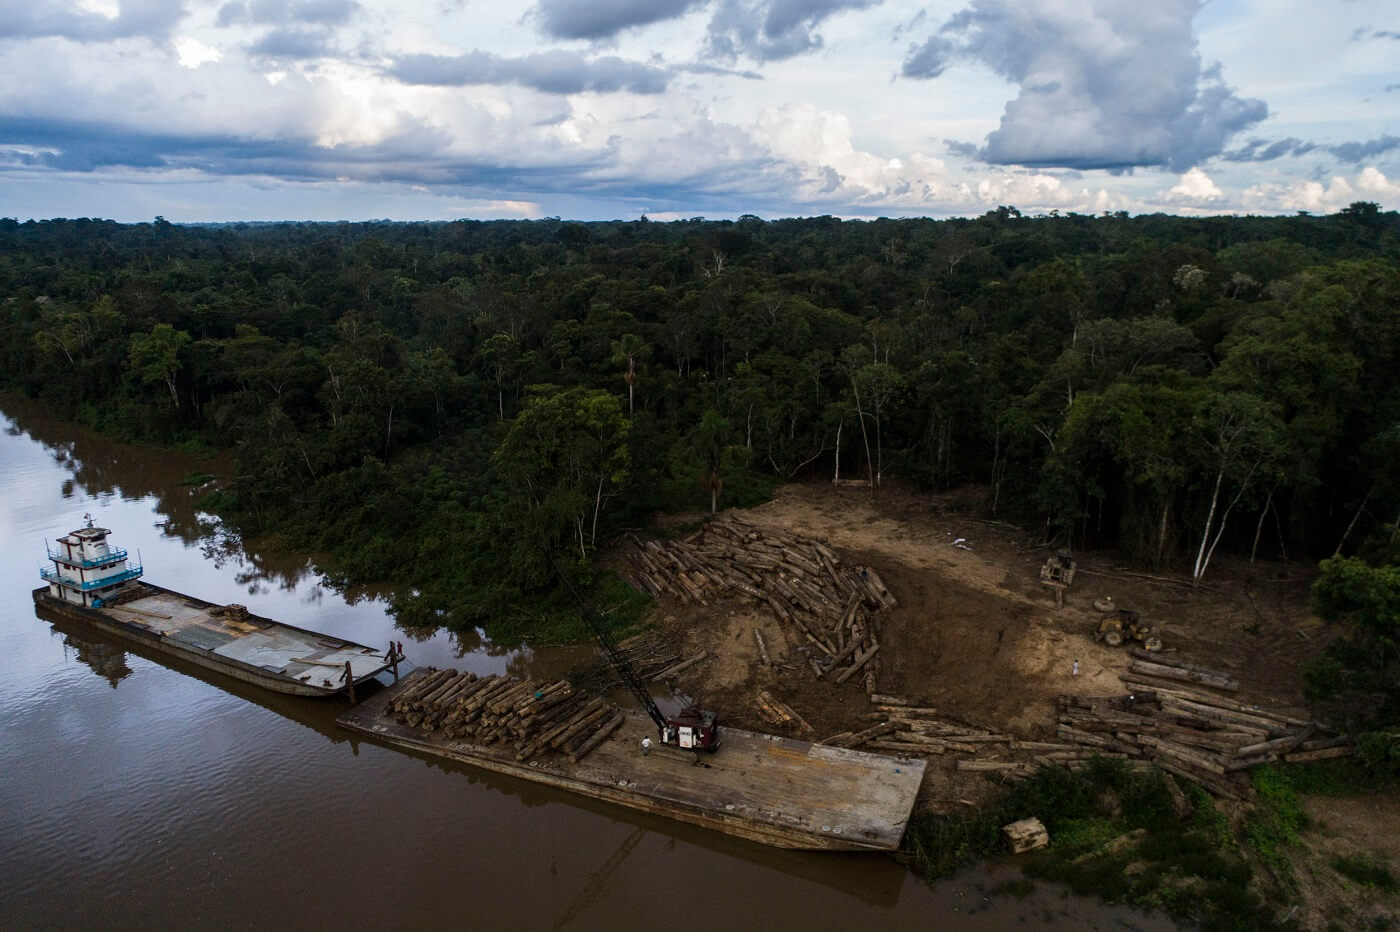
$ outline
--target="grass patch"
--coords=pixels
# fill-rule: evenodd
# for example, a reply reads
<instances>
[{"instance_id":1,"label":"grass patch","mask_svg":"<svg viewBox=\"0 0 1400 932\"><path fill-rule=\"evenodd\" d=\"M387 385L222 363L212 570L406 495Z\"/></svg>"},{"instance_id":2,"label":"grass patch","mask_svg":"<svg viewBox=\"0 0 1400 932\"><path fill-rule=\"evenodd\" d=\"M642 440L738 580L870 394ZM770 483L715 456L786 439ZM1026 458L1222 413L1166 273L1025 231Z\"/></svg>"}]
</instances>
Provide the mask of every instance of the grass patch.
<instances>
[{"instance_id":1,"label":"grass patch","mask_svg":"<svg viewBox=\"0 0 1400 932\"><path fill-rule=\"evenodd\" d=\"M1294 884L1291 864L1286 849L1299 844L1299 831L1307 826L1308 818L1302 809L1289 775L1276 767L1266 766L1253 771L1252 780L1256 795L1256 806L1243 824L1243 835L1258 856L1274 873L1281 883L1291 888Z\"/></svg>"},{"instance_id":2,"label":"grass patch","mask_svg":"<svg viewBox=\"0 0 1400 932\"><path fill-rule=\"evenodd\" d=\"M1051 835L1051 847L1018 858L1027 877L1064 883L1074 891L1101 899L1161 910L1179 920L1199 923L1208 928L1255 928L1270 922L1271 908L1249 888L1253 872L1235 844L1224 817L1204 793L1195 793L1196 813L1190 820L1181 820L1173 813L1170 796L1160 773L1131 771L1117 761L1099 758L1079 774L1047 766L977 813L940 815L926 812L915 817L905 836L904 853L929 881L946 876L964 865L1005 852L1000 826L1032 815L1040 818Z\"/></svg>"},{"instance_id":3,"label":"grass patch","mask_svg":"<svg viewBox=\"0 0 1400 932\"><path fill-rule=\"evenodd\" d=\"M206 472L194 472L182 479L179 484L183 486L201 486L216 478L214 474Z\"/></svg>"},{"instance_id":4,"label":"grass patch","mask_svg":"<svg viewBox=\"0 0 1400 932\"><path fill-rule=\"evenodd\" d=\"M1339 856L1332 859L1331 866L1340 874L1361 885L1375 888L1387 893L1396 892L1400 885L1387 865L1374 857L1362 854Z\"/></svg>"}]
</instances>

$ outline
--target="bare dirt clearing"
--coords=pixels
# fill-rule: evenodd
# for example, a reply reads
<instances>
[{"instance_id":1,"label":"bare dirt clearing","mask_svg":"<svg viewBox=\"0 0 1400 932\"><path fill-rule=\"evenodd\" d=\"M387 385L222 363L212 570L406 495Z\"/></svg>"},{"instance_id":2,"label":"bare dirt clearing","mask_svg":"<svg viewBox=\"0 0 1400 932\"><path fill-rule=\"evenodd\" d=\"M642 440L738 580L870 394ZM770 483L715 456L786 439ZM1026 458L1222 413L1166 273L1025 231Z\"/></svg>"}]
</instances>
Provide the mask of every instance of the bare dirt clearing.
<instances>
[{"instance_id":1,"label":"bare dirt clearing","mask_svg":"<svg viewBox=\"0 0 1400 932\"><path fill-rule=\"evenodd\" d=\"M1080 569L1061 609L1038 580L1039 566L1054 552L1011 526L958 515L950 499L888 486L875 494L818 483L782 486L773 501L740 514L757 528L810 537L832 546L846 563L868 563L877 568L899 604L888 612L881 627L879 693L898 695L976 725L1035 739L1053 733L1056 695L1113 695L1126 691L1120 679L1132 659L1127 651L1094 642L1092 599L1110 594L1121 607L1136 609L1160 630L1168 656L1226 670L1242 682L1241 698L1273 706L1298 707L1302 701L1298 664L1320 648L1324 638L1306 603L1310 577L1295 566L1223 563L1200 591L1192 593L1183 577L1148 579L1117 564L1112 554L1076 554ZM663 604L664 625L688 653L708 649L715 655L683 684L734 723L760 728L754 696L765 688L800 712L822 736L858 726L871 705L855 679L840 686L814 677L803 661L801 639L752 599L738 597L707 606ZM775 660L787 658L786 668L761 665L752 629L761 630Z\"/></svg>"}]
</instances>

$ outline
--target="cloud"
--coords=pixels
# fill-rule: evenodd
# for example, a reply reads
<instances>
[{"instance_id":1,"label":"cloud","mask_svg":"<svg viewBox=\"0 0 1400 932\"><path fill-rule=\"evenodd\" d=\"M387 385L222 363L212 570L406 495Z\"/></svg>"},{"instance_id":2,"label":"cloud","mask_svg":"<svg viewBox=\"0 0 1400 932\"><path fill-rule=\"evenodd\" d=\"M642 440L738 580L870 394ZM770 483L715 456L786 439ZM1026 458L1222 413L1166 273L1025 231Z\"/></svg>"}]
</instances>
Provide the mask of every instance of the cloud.
<instances>
[{"instance_id":1,"label":"cloud","mask_svg":"<svg viewBox=\"0 0 1400 932\"><path fill-rule=\"evenodd\" d=\"M954 60L976 61L1021 88L1017 97L1007 103L998 129L989 134L980 157L993 164L1121 170L1141 166L1166 166L1181 172L1220 152L1229 138L1264 119L1269 114L1263 101L1241 98L1220 81L1218 67L1203 69L1192 24L1201 0L1163 0L1148 10L1134 0L973 0L924 42L910 47L901 72L906 78L937 78Z\"/></svg>"},{"instance_id":2,"label":"cloud","mask_svg":"<svg viewBox=\"0 0 1400 932\"><path fill-rule=\"evenodd\" d=\"M1299 156L1314 152L1327 152L1345 162L1357 163L1381 154L1400 148L1400 137L1386 134L1370 140L1348 142L1330 145L1303 141L1293 136L1272 142L1260 139L1253 139L1240 148L1221 154L1225 160L1235 162L1261 162L1270 161L1286 156Z\"/></svg>"},{"instance_id":3,"label":"cloud","mask_svg":"<svg viewBox=\"0 0 1400 932\"><path fill-rule=\"evenodd\" d=\"M671 66L673 71L688 73L739 77L748 80L763 80L763 76L759 73L751 70L728 68L706 63L691 62L689 63L682 63Z\"/></svg>"},{"instance_id":4,"label":"cloud","mask_svg":"<svg viewBox=\"0 0 1400 932\"><path fill-rule=\"evenodd\" d=\"M1318 148L1317 144L1303 141L1294 136L1272 142L1262 139L1252 139L1238 149L1222 153L1221 157L1227 161L1238 162L1259 162L1270 161L1286 156L1298 156L1306 154Z\"/></svg>"},{"instance_id":5,"label":"cloud","mask_svg":"<svg viewBox=\"0 0 1400 932\"><path fill-rule=\"evenodd\" d=\"M611 56L588 59L579 53L559 50L540 52L518 57L504 57L477 50L455 56L420 54L400 57L387 72L407 84L442 86L460 86L486 84L515 84L547 93L564 94L626 91L639 94L658 94L665 90L671 74L663 69Z\"/></svg>"},{"instance_id":6,"label":"cloud","mask_svg":"<svg viewBox=\"0 0 1400 932\"><path fill-rule=\"evenodd\" d=\"M81 0L53 0L49 3L32 0L13 0L0 7L0 38L23 38L60 37L84 42L105 41L140 36L163 38L186 14L182 0L121 0L113 17L93 10Z\"/></svg>"},{"instance_id":7,"label":"cloud","mask_svg":"<svg viewBox=\"0 0 1400 932\"><path fill-rule=\"evenodd\" d=\"M1362 142L1350 142L1328 147L1328 150L1342 160L1347 162L1356 163L1372 157L1395 149L1400 148L1400 137L1386 134L1377 138Z\"/></svg>"},{"instance_id":8,"label":"cloud","mask_svg":"<svg viewBox=\"0 0 1400 932\"><path fill-rule=\"evenodd\" d=\"M977 158L979 147L974 143L950 139L945 139L944 144L947 150L953 154L965 158Z\"/></svg>"},{"instance_id":9,"label":"cloud","mask_svg":"<svg viewBox=\"0 0 1400 932\"><path fill-rule=\"evenodd\" d=\"M190 36L179 36L171 40L177 54L177 59L182 66L193 69L198 67L202 64L219 61L222 57L222 52L218 49L210 46Z\"/></svg>"},{"instance_id":10,"label":"cloud","mask_svg":"<svg viewBox=\"0 0 1400 932\"><path fill-rule=\"evenodd\" d=\"M544 34L557 39L588 39L593 40L610 38L627 29L676 18L703 4L709 0L538 0L531 14Z\"/></svg>"},{"instance_id":11,"label":"cloud","mask_svg":"<svg viewBox=\"0 0 1400 932\"><path fill-rule=\"evenodd\" d=\"M283 26L289 23L296 23L327 26L343 25L361 8L355 0L232 0L220 7L216 22L221 27L244 24Z\"/></svg>"},{"instance_id":12,"label":"cloud","mask_svg":"<svg viewBox=\"0 0 1400 932\"><path fill-rule=\"evenodd\" d=\"M733 61L742 56L762 62L786 59L822 47L824 39L813 30L825 20L840 12L866 9L878 4L881 0L720 0L708 26L707 52L720 60Z\"/></svg>"},{"instance_id":13,"label":"cloud","mask_svg":"<svg viewBox=\"0 0 1400 932\"><path fill-rule=\"evenodd\" d=\"M1400 40L1400 32L1389 30L1374 30L1365 26L1354 29L1350 37L1351 41L1361 41L1365 39Z\"/></svg>"},{"instance_id":14,"label":"cloud","mask_svg":"<svg viewBox=\"0 0 1400 932\"><path fill-rule=\"evenodd\" d=\"M248 47L249 54L262 58L302 60L325 57L333 51L328 36L324 31L315 29L279 28L270 31Z\"/></svg>"},{"instance_id":15,"label":"cloud","mask_svg":"<svg viewBox=\"0 0 1400 932\"><path fill-rule=\"evenodd\" d=\"M1393 182L1375 167L1367 167L1351 180L1341 176L1332 177L1329 184L1300 180L1287 183L1268 183L1251 186L1242 192L1241 201L1248 207L1261 207L1267 210L1301 210L1324 213L1335 212L1359 200L1376 201L1384 207L1400 204L1400 183Z\"/></svg>"},{"instance_id":16,"label":"cloud","mask_svg":"<svg viewBox=\"0 0 1400 932\"><path fill-rule=\"evenodd\" d=\"M1197 202L1215 200L1223 197L1220 189L1199 167L1194 167L1181 176L1178 184L1169 189L1167 195L1168 201L1180 201Z\"/></svg>"}]
</instances>

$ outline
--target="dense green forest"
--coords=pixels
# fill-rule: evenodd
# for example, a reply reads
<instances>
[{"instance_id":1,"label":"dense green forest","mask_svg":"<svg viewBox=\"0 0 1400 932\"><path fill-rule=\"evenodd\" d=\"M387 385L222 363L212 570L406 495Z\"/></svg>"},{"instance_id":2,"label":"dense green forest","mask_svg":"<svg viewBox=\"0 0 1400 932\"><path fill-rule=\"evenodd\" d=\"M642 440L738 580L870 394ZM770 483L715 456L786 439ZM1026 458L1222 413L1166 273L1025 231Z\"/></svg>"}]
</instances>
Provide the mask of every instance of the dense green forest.
<instances>
[{"instance_id":1,"label":"dense green forest","mask_svg":"<svg viewBox=\"0 0 1400 932\"><path fill-rule=\"evenodd\" d=\"M54 413L127 438L235 449L237 470L213 505L243 529L296 547L332 551L347 578L393 580L404 622L483 626L500 638L537 633L552 587L541 547L572 551L581 574L598 543L662 510L754 502L781 480L844 477L962 490L989 515L1018 522L1073 548L1115 547L1141 566L1205 576L1221 553L1314 561L1340 553L1351 572L1394 564L1400 550L1400 216L1361 202L1331 217L1024 216L1005 206L976 219L846 222L836 219L581 223L559 221L185 226L80 220L0 221L0 376L4 389L41 398Z\"/></svg>"}]
</instances>

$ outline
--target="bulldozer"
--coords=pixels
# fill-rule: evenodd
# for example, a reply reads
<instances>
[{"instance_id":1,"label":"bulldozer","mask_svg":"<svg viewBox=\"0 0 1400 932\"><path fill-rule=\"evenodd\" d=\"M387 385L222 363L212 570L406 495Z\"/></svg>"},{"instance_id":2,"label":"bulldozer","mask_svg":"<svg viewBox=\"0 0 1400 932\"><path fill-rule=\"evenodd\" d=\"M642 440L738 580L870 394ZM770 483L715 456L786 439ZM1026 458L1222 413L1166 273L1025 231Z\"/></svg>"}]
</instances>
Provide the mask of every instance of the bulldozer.
<instances>
[{"instance_id":1,"label":"bulldozer","mask_svg":"<svg viewBox=\"0 0 1400 932\"><path fill-rule=\"evenodd\" d=\"M1113 647L1121 646L1124 642L1130 640L1139 642L1144 650L1151 651L1158 651L1162 649L1162 640L1154 634L1154 628L1142 620L1139 612L1130 610L1115 608L1101 615L1095 635L1096 640Z\"/></svg>"}]
</instances>

